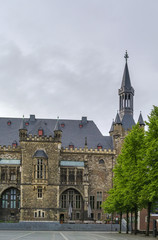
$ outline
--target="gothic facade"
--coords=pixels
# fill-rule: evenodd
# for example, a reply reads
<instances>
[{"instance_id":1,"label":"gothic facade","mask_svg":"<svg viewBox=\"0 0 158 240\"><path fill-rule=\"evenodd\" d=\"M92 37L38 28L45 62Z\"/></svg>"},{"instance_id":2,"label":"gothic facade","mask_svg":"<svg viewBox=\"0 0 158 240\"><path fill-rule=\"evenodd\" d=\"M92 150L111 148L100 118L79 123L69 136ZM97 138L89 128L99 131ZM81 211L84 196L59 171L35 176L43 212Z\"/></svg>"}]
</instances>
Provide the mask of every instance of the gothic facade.
<instances>
[{"instance_id":1,"label":"gothic facade","mask_svg":"<svg viewBox=\"0 0 158 240\"><path fill-rule=\"evenodd\" d=\"M102 202L106 199L108 190L112 187L113 172L112 171L116 158L120 151L123 140L125 136L135 123L133 116L133 106L134 90L131 84L128 68L126 52L125 57L126 61L121 86L119 90L119 111L116 115L111 127L109 136L103 136L93 121L89 120L85 116L80 120L56 119L37 119L34 114L27 118L23 119L17 118L0 118L0 182L0 220L27 221L66 221L85 222L89 220L98 221L104 221L107 217L101 209ZM145 125L141 113L138 120L140 125Z\"/></svg>"}]
</instances>

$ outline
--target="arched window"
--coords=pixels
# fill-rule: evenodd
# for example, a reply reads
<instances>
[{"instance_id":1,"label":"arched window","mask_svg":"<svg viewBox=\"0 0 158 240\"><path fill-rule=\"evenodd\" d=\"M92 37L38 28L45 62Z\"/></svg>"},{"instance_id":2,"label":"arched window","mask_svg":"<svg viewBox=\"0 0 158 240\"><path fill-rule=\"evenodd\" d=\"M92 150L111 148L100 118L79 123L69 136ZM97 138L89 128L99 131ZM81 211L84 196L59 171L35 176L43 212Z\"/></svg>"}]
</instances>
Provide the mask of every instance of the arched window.
<instances>
[{"instance_id":1,"label":"arched window","mask_svg":"<svg viewBox=\"0 0 158 240\"><path fill-rule=\"evenodd\" d=\"M18 189L14 188L10 188L10 189L5 190L2 195L2 208L9 208L13 209L20 208L20 191Z\"/></svg>"},{"instance_id":2,"label":"arched window","mask_svg":"<svg viewBox=\"0 0 158 240\"><path fill-rule=\"evenodd\" d=\"M104 164L104 160L102 159L100 159L99 162L99 164Z\"/></svg>"},{"instance_id":3,"label":"arched window","mask_svg":"<svg viewBox=\"0 0 158 240\"><path fill-rule=\"evenodd\" d=\"M47 178L47 169L48 161L48 157L44 151L42 150L37 150L33 156L34 160L33 161L34 168L33 173L33 178L37 180L40 179L46 180Z\"/></svg>"}]
</instances>

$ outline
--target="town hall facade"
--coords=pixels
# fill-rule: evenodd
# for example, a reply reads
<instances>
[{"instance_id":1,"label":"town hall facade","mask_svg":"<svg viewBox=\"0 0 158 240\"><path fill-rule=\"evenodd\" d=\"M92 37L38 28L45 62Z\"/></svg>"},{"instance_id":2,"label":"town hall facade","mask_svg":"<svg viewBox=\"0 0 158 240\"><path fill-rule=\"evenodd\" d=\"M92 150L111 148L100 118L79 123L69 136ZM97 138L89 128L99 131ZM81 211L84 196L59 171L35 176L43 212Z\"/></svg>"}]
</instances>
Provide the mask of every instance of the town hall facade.
<instances>
[{"instance_id":1,"label":"town hall facade","mask_svg":"<svg viewBox=\"0 0 158 240\"><path fill-rule=\"evenodd\" d=\"M134 90L131 84L127 61L128 56L126 52L125 57L126 61L121 86L118 92L119 96L119 111L116 115L111 127L109 136L103 136L93 121L87 119L87 117L83 117L79 120L57 119L37 119L34 114L27 118L0 118L0 211L0 220L25 221L56 221L65 222L72 221L76 222L97 221L104 221L107 217L101 207L102 202L106 199L108 190L112 187L113 169L118 154L119 154L123 140L125 136L135 123L133 116L133 106ZM144 123L141 112L137 122L144 127Z\"/></svg>"}]
</instances>

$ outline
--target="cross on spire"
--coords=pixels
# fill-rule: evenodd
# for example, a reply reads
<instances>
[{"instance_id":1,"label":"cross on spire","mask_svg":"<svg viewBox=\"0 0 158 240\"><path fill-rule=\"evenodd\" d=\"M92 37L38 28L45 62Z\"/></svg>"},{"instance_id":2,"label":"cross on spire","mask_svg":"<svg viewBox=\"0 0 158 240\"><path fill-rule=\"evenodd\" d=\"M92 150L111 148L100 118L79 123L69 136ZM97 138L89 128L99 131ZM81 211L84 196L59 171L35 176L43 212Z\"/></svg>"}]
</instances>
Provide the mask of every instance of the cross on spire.
<instances>
[{"instance_id":1,"label":"cross on spire","mask_svg":"<svg viewBox=\"0 0 158 240\"><path fill-rule=\"evenodd\" d=\"M127 51L127 49L124 56L125 60L126 58L126 62L127 64L127 60L129 57Z\"/></svg>"}]
</instances>

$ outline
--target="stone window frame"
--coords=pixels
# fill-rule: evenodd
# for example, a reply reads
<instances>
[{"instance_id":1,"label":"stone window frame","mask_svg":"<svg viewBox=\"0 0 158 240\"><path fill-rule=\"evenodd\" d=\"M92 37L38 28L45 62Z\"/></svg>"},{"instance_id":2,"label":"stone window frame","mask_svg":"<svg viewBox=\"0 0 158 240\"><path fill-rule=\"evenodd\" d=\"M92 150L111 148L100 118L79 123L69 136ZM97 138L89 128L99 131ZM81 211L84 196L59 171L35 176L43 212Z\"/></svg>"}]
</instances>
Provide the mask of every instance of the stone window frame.
<instances>
[{"instance_id":1,"label":"stone window frame","mask_svg":"<svg viewBox=\"0 0 158 240\"><path fill-rule=\"evenodd\" d=\"M75 167L61 167L60 170L60 183L63 184L70 185L68 184L74 185L78 185L83 184L83 180L84 168L82 167L83 168ZM71 176L70 174L71 172Z\"/></svg>"},{"instance_id":2,"label":"stone window frame","mask_svg":"<svg viewBox=\"0 0 158 240\"><path fill-rule=\"evenodd\" d=\"M105 163L104 159L100 159L99 162L99 164L104 164Z\"/></svg>"},{"instance_id":3,"label":"stone window frame","mask_svg":"<svg viewBox=\"0 0 158 240\"><path fill-rule=\"evenodd\" d=\"M32 177L34 181L35 179L38 183L38 181L40 182L42 180L48 180L48 159L40 157L34 157L33 162L33 172Z\"/></svg>"},{"instance_id":4,"label":"stone window frame","mask_svg":"<svg viewBox=\"0 0 158 240\"><path fill-rule=\"evenodd\" d=\"M90 205L92 210L96 209L95 208L95 195L90 195L89 198Z\"/></svg>"},{"instance_id":5,"label":"stone window frame","mask_svg":"<svg viewBox=\"0 0 158 240\"><path fill-rule=\"evenodd\" d=\"M8 166L2 166L1 169L1 182L7 182L8 178L8 168L9 170Z\"/></svg>"},{"instance_id":6,"label":"stone window frame","mask_svg":"<svg viewBox=\"0 0 158 240\"><path fill-rule=\"evenodd\" d=\"M96 192L96 206L97 210L101 210L101 205L103 201L103 192L99 190L97 191Z\"/></svg>"},{"instance_id":7,"label":"stone window frame","mask_svg":"<svg viewBox=\"0 0 158 240\"><path fill-rule=\"evenodd\" d=\"M76 210L78 210L78 211L82 209L82 197L80 193L75 189L71 188L73 189L68 189L65 194L65 191L64 191L61 196L61 208L65 209L69 209L68 208L71 202L71 207Z\"/></svg>"},{"instance_id":8,"label":"stone window frame","mask_svg":"<svg viewBox=\"0 0 158 240\"><path fill-rule=\"evenodd\" d=\"M45 218L45 211L44 211L40 209L36 209L38 210L34 211L34 218Z\"/></svg>"},{"instance_id":9,"label":"stone window frame","mask_svg":"<svg viewBox=\"0 0 158 240\"><path fill-rule=\"evenodd\" d=\"M17 168L15 167L10 167L9 170L9 180L12 181L17 181Z\"/></svg>"},{"instance_id":10,"label":"stone window frame","mask_svg":"<svg viewBox=\"0 0 158 240\"><path fill-rule=\"evenodd\" d=\"M43 197L43 191L42 186L38 186L37 189L37 199L42 199Z\"/></svg>"},{"instance_id":11,"label":"stone window frame","mask_svg":"<svg viewBox=\"0 0 158 240\"><path fill-rule=\"evenodd\" d=\"M20 193L19 189L12 187L7 189L2 193L1 199L2 197L2 203L1 207L4 209L15 209L20 208Z\"/></svg>"}]
</instances>

